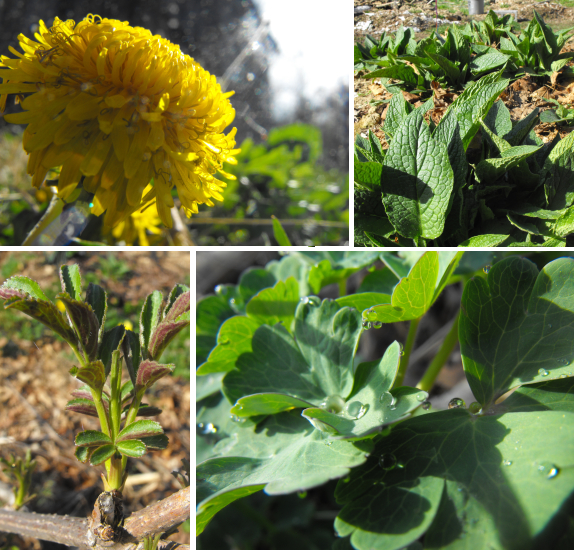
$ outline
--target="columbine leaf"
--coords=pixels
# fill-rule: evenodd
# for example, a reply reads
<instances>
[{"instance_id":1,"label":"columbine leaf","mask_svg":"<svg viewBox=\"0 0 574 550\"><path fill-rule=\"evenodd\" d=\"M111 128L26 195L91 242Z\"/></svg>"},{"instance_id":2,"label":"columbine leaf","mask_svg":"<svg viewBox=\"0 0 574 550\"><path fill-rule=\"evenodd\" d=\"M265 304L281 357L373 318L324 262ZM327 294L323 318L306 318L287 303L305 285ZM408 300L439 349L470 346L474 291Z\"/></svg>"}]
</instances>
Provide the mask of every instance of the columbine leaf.
<instances>
[{"instance_id":1,"label":"columbine leaf","mask_svg":"<svg viewBox=\"0 0 574 550\"><path fill-rule=\"evenodd\" d=\"M116 442L134 439L140 439L145 437L163 433L163 429L159 423L151 420L139 420L132 423L122 429L116 438Z\"/></svg>"},{"instance_id":2,"label":"columbine leaf","mask_svg":"<svg viewBox=\"0 0 574 550\"><path fill-rule=\"evenodd\" d=\"M148 357L148 348L151 337L160 319L161 306L163 301L162 293L158 291L154 291L147 296L141 311L140 318L140 344L143 357Z\"/></svg>"},{"instance_id":3,"label":"columbine leaf","mask_svg":"<svg viewBox=\"0 0 574 550\"><path fill-rule=\"evenodd\" d=\"M299 302L299 286L294 278L290 277L285 282L279 281L271 288L263 289L250 300L246 307L246 315L260 325L264 323L270 325L274 325L281 322L289 332L294 318L295 310Z\"/></svg>"},{"instance_id":4,"label":"columbine leaf","mask_svg":"<svg viewBox=\"0 0 574 550\"><path fill-rule=\"evenodd\" d=\"M107 295L103 288L96 284L90 283L86 295L86 301L92 308L97 318L99 327L100 327L98 335L98 342L101 342L103 336L107 309Z\"/></svg>"},{"instance_id":5,"label":"columbine leaf","mask_svg":"<svg viewBox=\"0 0 574 550\"><path fill-rule=\"evenodd\" d=\"M190 324L189 316L189 312L187 312L187 319L174 321L163 321L157 325L151 337L148 350L150 358L157 360L159 360L163 352L179 332ZM182 314L183 317L186 314Z\"/></svg>"},{"instance_id":6,"label":"columbine leaf","mask_svg":"<svg viewBox=\"0 0 574 550\"><path fill-rule=\"evenodd\" d=\"M63 293L67 293L73 300L82 301L82 285L79 267L76 263L72 265L62 265L60 269L60 276L62 291Z\"/></svg>"},{"instance_id":7,"label":"columbine leaf","mask_svg":"<svg viewBox=\"0 0 574 550\"><path fill-rule=\"evenodd\" d=\"M447 253L427 252L422 255L411 269L406 277L403 277L394 289L390 302L386 304L374 305L363 313L363 319L368 322L381 322L386 323L417 319L424 315L440 294L459 263L463 253ZM389 259L385 256L385 261Z\"/></svg>"},{"instance_id":8,"label":"columbine leaf","mask_svg":"<svg viewBox=\"0 0 574 550\"><path fill-rule=\"evenodd\" d=\"M490 270L487 279L481 277L473 278L465 287L462 300L462 312L459 323L459 335L463 364L468 381L477 400L486 407L511 388L527 383L541 382L564 375L571 376L574 353L574 260L567 258L558 259L546 265L540 273L534 263L514 256L495 264Z\"/></svg>"},{"instance_id":9,"label":"columbine leaf","mask_svg":"<svg viewBox=\"0 0 574 550\"><path fill-rule=\"evenodd\" d=\"M88 431L83 431L77 434L75 440L75 446L99 446L103 444L111 443L110 437L102 432L93 430L86 430Z\"/></svg>"},{"instance_id":10,"label":"columbine leaf","mask_svg":"<svg viewBox=\"0 0 574 550\"><path fill-rule=\"evenodd\" d=\"M199 480L197 500L198 504L197 524L204 526L219 509L237 498L250 494L250 490L229 493L254 486L264 487L267 494L283 494L300 490L306 490L347 474L352 467L365 461L365 450L370 445L365 443L362 449L349 442L343 441L327 442L324 434L315 429L296 412L285 412L270 417L254 431L249 429L242 430L237 437L221 441L218 445L228 456L207 460L196 467Z\"/></svg>"},{"instance_id":11,"label":"columbine leaf","mask_svg":"<svg viewBox=\"0 0 574 550\"><path fill-rule=\"evenodd\" d=\"M375 448L364 465L352 470L349 478L339 482L335 494L338 501L345 504L334 524L341 534L354 527L353 544L358 550L376 547L390 548L393 541L407 531L414 536L424 530L427 514L412 514L413 506L397 506L397 489L403 496L403 502L420 503L415 493L424 479L434 478L437 485L425 495L430 505L443 491L443 480L447 479L441 504L425 537L425 544L432 548L444 547L454 540L465 543L467 548L530 548L533 536L541 547L552 547L552 530L544 529L574 489L574 415L562 412L512 413L501 415L474 416L464 409L455 409L411 418L395 427L388 436L377 438ZM368 505L372 513L359 515L357 510ZM384 525L388 514L393 514L394 523ZM387 503L395 505L392 511Z\"/></svg>"},{"instance_id":12,"label":"columbine leaf","mask_svg":"<svg viewBox=\"0 0 574 550\"><path fill-rule=\"evenodd\" d=\"M149 388L158 380L174 371L175 365L165 365L157 363L158 362L148 360L141 363L138 369L135 387L137 392L144 388Z\"/></svg>"},{"instance_id":13,"label":"columbine leaf","mask_svg":"<svg viewBox=\"0 0 574 550\"><path fill-rule=\"evenodd\" d=\"M93 389L101 395L104 384L105 384L106 376L103 363L99 360L87 364L83 367L73 367L70 371L71 374L80 380L86 383L89 387Z\"/></svg>"},{"instance_id":14,"label":"columbine leaf","mask_svg":"<svg viewBox=\"0 0 574 550\"><path fill-rule=\"evenodd\" d=\"M71 323L74 328L83 348L87 355L88 360L93 361L96 357L98 349L98 339L100 327L96 315L89 304L73 299L67 293L61 293L56 297L61 300L65 307Z\"/></svg>"},{"instance_id":15,"label":"columbine leaf","mask_svg":"<svg viewBox=\"0 0 574 550\"><path fill-rule=\"evenodd\" d=\"M239 399L229 412L238 416L244 417L253 416L264 414L275 414L280 412L297 408L304 408L312 406L312 403L287 395L279 393L259 393L261 394L250 395Z\"/></svg>"},{"instance_id":16,"label":"columbine leaf","mask_svg":"<svg viewBox=\"0 0 574 550\"><path fill-rule=\"evenodd\" d=\"M117 450L123 455L137 458L143 456L146 452L146 448L145 444L141 441L134 439L135 440L119 441L117 443Z\"/></svg>"},{"instance_id":17,"label":"columbine leaf","mask_svg":"<svg viewBox=\"0 0 574 550\"><path fill-rule=\"evenodd\" d=\"M100 447L96 449L91 453L90 460L90 465L96 465L100 464L113 456L117 451L116 447L112 444L108 444Z\"/></svg>"},{"instance_id":18,"label":"columbine leaf","mask_svg":"<svg viewBox=\"0 0 574 550\"><path fill-rule=\"evenodd\" d=\"M446 146L432 137L420 111L416 110L409 115L398 129L385 157L381 179L384 207L389 219L397 231L404 237L432 239L439 237L442 233L453 186L453 173L449 160Z\"/></svg>"}]
</instances>

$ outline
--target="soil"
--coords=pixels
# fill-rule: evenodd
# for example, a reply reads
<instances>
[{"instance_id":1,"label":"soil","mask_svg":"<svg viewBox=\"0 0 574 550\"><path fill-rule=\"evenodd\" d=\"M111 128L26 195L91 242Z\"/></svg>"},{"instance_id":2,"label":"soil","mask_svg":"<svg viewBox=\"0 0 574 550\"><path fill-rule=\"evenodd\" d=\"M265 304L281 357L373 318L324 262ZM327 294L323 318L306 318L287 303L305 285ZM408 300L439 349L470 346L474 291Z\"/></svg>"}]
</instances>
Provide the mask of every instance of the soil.
<instances>
[{"instance_id":1,"label":"soil","mask_svg":"<svg viewBox=\"0 0 574 550\"><path fill-rule=\"evenodd\" d=\"M73 390L82 384L68 373L74 363L66 343L47 332L45 337L31 342L0 330L0 455L8 460L12 454L23 458L28 449L37 464L32 480L32 492L38 495L27 506L28 511L86 517L91 513L98 494L103 490L100 474L105 468L82 464L74 457L74 437L81 430L100 429L97 418L64 411ZM190 458L190 386L188 380L177 377L166 377L159 380L144 400L164 411L155 420L160 422L169 438L167 449L146 454L142 458L129 460L130 475L123 494L126 516L181 489L171 472L182 468L182 460ZM150 252L113 253L115 258L123 261L130 271L115 279L103 271L98 260L100 254L88 253L74 257L73 262L78 263L83 275L90 271L97 275L110 300L136 305L153 290L160 290L165 297L176 283L185 281L190 272L190 258L188 253ZM54 255L40 254L2 253L0 257L0 269L16 257L22 260L18 274L34 278L44 289L52 287L58 276L59 261L48 261ZM22 550L67 548L61 545L0 533L0 548L14 546ZM13 484L0 468L0 500L9 500ZM181 531L170 539L189 544L190 535Z\"/></svg>"},{"instance_id":2,"label":"soil","mask_svg":"<svg viewBox=\"0 0 574 550\"><path fill-rule=\"evenodd\" d=\"M419 28L421 32L415 33L415 39L419 40L435 29L436 23L435 5L425 0L399 0L391 2L376 0L354 0L355 7L370 6L369 12L355 15L355 42L363 43L367 34L376 37L383 31L393 32L402 25ZM574 104L574 78L565 76L560 72L554 74L549 84L543 85L528 75L512 83L500 97L509 110L513 121L521 120L536 107L540 107L541 111L555 107L543 99L554 99L564 105ZM387 102L393 96L380 83L379 79L367 80L360 78L366 71L359 71L354 78L354 137L361 133L364 137L369 129L375 133L386 149L387 145L381 128L386 114ZM552 2L533 3L521 0L507 0L503 6L505 10L518 10L518 23L523 26L532 18L534 8L542 16L547 24L555 31L574 25L574 9ZM459 95L451 90L445 90L438 88L435 95L435 108L428 112L435 122L439 121L447 108ZM534 128L537 135L545 142L552 140L558 132L563 138L573 128L552 124L540 123ZM466 24L471 18L461 12L453 15L452 10L438 9L439 24ZM417 108L430 96L402 92L406 99ZM574 51L574 38L564 45L563 51ZM485 5L485 13L490 9L501 9L499 4ZM473 20L483 20L485 15L472 15ZM463 3L446 2L453 6L464 7ZM371 22L367 29L356 28L365 26L367 22ZM574 62L570 60L569 65L573 66Z\"/></svg>"}]
</instances>

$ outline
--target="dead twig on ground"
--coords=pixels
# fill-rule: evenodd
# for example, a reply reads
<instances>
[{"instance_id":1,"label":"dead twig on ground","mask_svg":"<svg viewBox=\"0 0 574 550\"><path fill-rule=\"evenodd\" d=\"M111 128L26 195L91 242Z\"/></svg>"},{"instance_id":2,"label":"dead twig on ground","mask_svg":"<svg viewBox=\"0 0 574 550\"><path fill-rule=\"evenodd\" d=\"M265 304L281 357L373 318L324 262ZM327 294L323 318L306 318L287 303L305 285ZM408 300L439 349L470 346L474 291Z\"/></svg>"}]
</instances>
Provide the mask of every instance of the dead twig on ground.
<instances>
[{"instance_id":1,"label":"dead twig on ground","mask_svg":"<svg viewBox=\"0 0 574 550\"><path fill-rule=\"evenodd\" d=\"M28 536L67 545L90 549L87 536L88 530L88 519L77 518L66 516L26 513L0 509L0 531L24 536ZM126 550L135 548L133 544L147 536L167 531L190 517L190 488L188 487L172 495L133 514L125 520L123 542L118 542L106 547L111 550ZM157 548L162 550L175 549L188 549L189 545L180 545L171 541L160 541Z\"/></svg>"}]
</instances>

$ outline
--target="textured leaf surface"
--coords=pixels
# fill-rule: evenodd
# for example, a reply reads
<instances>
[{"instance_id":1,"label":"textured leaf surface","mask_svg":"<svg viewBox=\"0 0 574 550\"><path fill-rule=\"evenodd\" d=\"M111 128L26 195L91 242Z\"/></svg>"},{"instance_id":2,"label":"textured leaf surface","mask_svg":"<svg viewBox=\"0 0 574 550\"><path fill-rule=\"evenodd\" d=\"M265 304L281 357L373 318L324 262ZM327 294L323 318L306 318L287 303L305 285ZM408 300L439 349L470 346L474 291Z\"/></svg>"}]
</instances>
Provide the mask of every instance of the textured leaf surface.
<instances>
[{"instance_id":1,"label":"textured leaf surface","mask_svg":"<svg viewBox=\"0 0 574 550\"><path fill-rule=\"evenodd\" d=\"M137 373L136 382L135 386L137 391L141 388L149 388L159 379L173 372L175 365L167 364L160 364L154 361L143 361L139 366Z\"/></svg>"},{"instance_id":2,"label":"textured leaf surface","mask_svg":"<svg viewBox=\"0 0 574 550\"><path fill-rule=\"evenodd\" d=\"M263 325L257 329L252 340L252 353L244 353L237 360L235 370L227 374L224 380L224 392L232 403L244 396L259 393L272 393L281 387L282 393L319 405L328 395L348 395L352 389L353 373L353 357L362 328L359 311L348 308L340 308L335 301L326 300L319 306L301 302L296 310L295 329L296 341L280 324L273 327Z\"/></svg>"},{"instance_id":3,"label":"textured leaf surface","mask_svg":"<svg viewBox=\"0 0 574 550\"><path fill-rule=\"evenodd\" d=\"M82 301L81 290L82 292L82 282L79 267L76 263L72 265L63 265L60 269L60 277L62 289L62 292L67 293L73 300Z\"/></svg>"},{"instance_id":4,"label":"textured leaf surface","mask_svg":"<svg viewBox=\"0 0 574 550\"><path fill-rule=\"evenodd\" d=\"M93 311L96 316L100 328L99 330L98 339L100 342L103 334L107 310L107 295L103 288L96 284L90 283L86 295L86 302L91 306Z\"/></svg>"},{"instance_id":5,"label":"textured leaf surface","mask_svg":"<svg viewBox=\"0 0 574 550\"><path fill-rule=\"evenodd\" d=\"M559 141L549 154L543 166L543 172L545 175L544 183L548 197L549 207L554 210L566 208L572 205L574 201L574 133L571 132L567 137Z\"/></svg>"},{"instance_id":6,"label":"textured leaf surface","mask_svg":"<svg viewBox=\"0 0 574 550\"><path fill-rule=\"evenodd\" d=\"M140 342L142 353L147 354L147 352L151 337L156 327L159 322L161 309L163 298L161 292L157 291L154 291L147 296L141 311L140 318Z\"/></svg>"},{"instance_id":7,"label":"textured leaf surface","mask_svg":"<svg viewBox=\"0 0 574 550\"><path fill-rule=\"evenodd\" d=\"M163 429L158 422L150 420L138 420L123 428L117 437L116 441L122 441L134 439L139 439L154 435L163 433Z\"/></svg>"},{"instance_id":8,"label":"textured leaf surface","mask_svg":"<svg viewBox=\"0 0 574 550\"><path fill-rule=\"evenodd\" d=\"M88 431L83 431L77 434L75 440L75 446L99 446L107 443L111 443L111 438L102 432L93 430L86 430Z\"/></svg>"},{"instance_id":9,"label":"textured leaf surface","mask_svg":"<svg viewBox=\"0 0 574 550\"><path fill-rule=\"evenodd\" d=\"M328 441L324 433L315 429L296 412L284 412L267 418L256 430L248 429L242 430L233 438L221 441L218 445L227 456L209 459L197 466L197 475L200 481L197 490L199 521L202 513L208 514L210 502L220 498L225 494L241 487L264 486L267 494L285 494L318 486L329 480L346 475L351 467L359 465L365 461L365 451L348 441Z\"/></svg>"},{"instance_id":10,"label":"textured leaf surface","mask_svg":"<svg viewBox=\"0 0 574 550\"><path fill-rule=\"evenodd\" d=\"M71 374L80 380L84 382L91 388L97 391L101 396L102 389L105 383L106 377L103 363L99 360L89 363L81 368L73 367L70 371Z\"/></svg>"},{"instance_id":11,"label":"textured leaf surface","mask_svg":"<svg viewBox=\"0 0 574 550\"><path fill-rule=\"evenodd\" d=\"M28 277L16 275L10 278L5 281L2 286L2 290L7 289L11 289L20 291L38 300L48 301L47 297L37 283ZM21 296L21 292L17 294Z\"/></svg>"},{"instance_id":12,"label":"textured leaf surface","mask_svg":"<svg viewBox=\"0 0 574 550\"><path fill-rule=\"evenodd\" d=\"M363 466L352 470L350 478L339 482L336 492L337 499L346 505L340 513L336 525L343 521L356 529L373 534L370 548L396 548L376 544L379 535L382 540L408 528L414 529L425 520L424 514L413 515L410 507L395 507L395 522L384 529L385 507L371 507L369 514L357 514L369 502L385 503L398 488L405 487L407 491L419 486L423 478L431 477L442 481L427 493L425 505L428 511L443 490L442 480L447 479L446 491L436 516L425 537L425 547L457 549L486 548L519 550L530 547L531 537L538 536L540 548L553 546L546 539L554 534L545 528L574 488L574 414L560 412L518 413L475 417L465 410L456 409L428 414L409 419L394 428L389 436L378 438L374 451ZM385 469L378 463L382 456L382 465L396 464L395 468Z\"/></svg>"},{"instance_id":13,"label":"textured leaf surface","mask_svg":"<svg viewBox=\"0 0 574 550\"><path fill-rule=\"evenodd\" d=\"M410 238L422 237L431 240L441 235L453 186L453 172L448 159L447 149L444 144L433 139L420 111L413 111L398 129L385 157L381 182L385 209L390 221L402 236Z\"/></svg>"},{"instance_id":14,"label":"textured leaf surface","mask_svg":"<svg viewBox=\"0 0 574 550\"><path fill-rule=\"evenodd\" d=\"M56 297L61 300L65 307L68 316L76 332L89 361L93 361L96 357L98 346L98 339L100 326L96 315L91 307L88 303L71 298L68 294L61 293Z\"/></svg>"},{"instance_id":15,"label":"textured leaf surface","mask_svg":"<svg viewBox=\"0 0 574 550\"><path fill-rule=\"evenodd\" d=\"M534 264L528 260L512 256L496 264L490 269L487 279L478 277L468 282L463 293L459 332L462 360L468 381L477 400L484 405L490 404L507 390L521 384L546 381L564 375L571 376L574 369L570 364L574 357L574 260L567 258L558 259L546 265L540 273Z\"/></svg>"},{"instance_id":16,"label":"textured leaf surface","mask_svg":"<svg viewBox=\"0 0 574 550\"><path fill-rule=\"evenodd\" d=\"M90 455L90 464L94 465L98 465L102 463L113 456L116 452L116 447L111 444L107 444L109 445L104 445L94 450Z\"/></svg>"},{"instance_id":17,"label":"textured leaf surface","mask_svg":"<svg viewBox=\"0 0 574 550\"><path fill-rule=\"evenodd\" d=\"M120 453L127 456L137 458L143 456L146 452L146 448L145 444L141 441L136 439L132 440L121 441L117 442L117 448Z\"/></svg>"}]
</instances>

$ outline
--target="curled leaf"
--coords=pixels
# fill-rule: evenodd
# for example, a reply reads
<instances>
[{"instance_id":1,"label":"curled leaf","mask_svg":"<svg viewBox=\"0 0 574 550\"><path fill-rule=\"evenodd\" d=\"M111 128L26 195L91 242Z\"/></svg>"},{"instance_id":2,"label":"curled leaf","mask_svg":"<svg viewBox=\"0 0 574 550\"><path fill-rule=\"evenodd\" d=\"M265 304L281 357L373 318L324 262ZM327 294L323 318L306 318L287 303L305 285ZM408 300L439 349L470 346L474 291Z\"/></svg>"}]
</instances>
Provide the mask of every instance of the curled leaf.
<instances>
[{"instance_id":1,"label":"curled leaf","mask_svg":"<svg viewBox=\"0 0 574 550\"><path fill-rule=\"evenodd\" d=\"M171 373L174 369L176 365L163 365L153 361L143 361L140 365L138 370L136 382L136 391L139 391L143 388L147 389L153 385L157 380L166 375Z\"/></svg>"}]
</instances>

